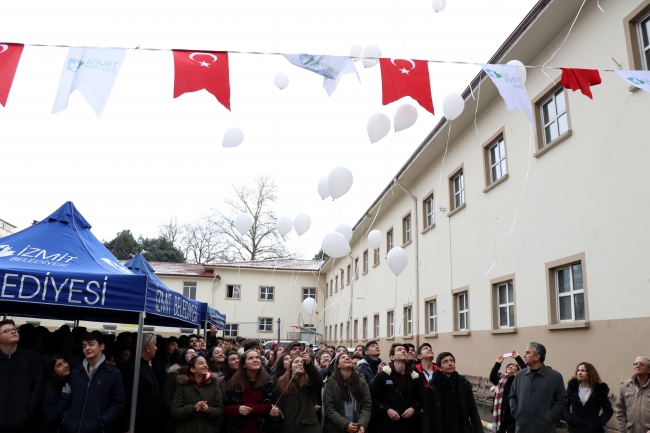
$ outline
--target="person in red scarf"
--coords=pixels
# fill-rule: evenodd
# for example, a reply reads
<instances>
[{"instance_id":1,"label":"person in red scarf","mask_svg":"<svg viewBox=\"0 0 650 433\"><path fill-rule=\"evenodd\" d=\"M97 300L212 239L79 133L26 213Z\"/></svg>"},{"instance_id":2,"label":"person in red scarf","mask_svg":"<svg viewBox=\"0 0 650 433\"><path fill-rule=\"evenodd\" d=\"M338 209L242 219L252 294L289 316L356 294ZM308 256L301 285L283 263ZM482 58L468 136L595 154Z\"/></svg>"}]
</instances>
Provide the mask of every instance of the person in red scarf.
<instances>
[{"instance_id":1,"label":"person in red scarf","mask_svg":"<svg viewBox=\"0 0 650 433\"><path fill-rule=\"evenodd\" d=\"M273 405L274 401L275 386L273 381L264 368L258 350L249 350L244 353L240 359L238 370L228 383L224 394L225 414L228 419L226 433L274 433L274 420L279 417L279 409Z\"/></svg>"},{"instance_id":2,"label":"person in red scarf","mask_svg":"<svg viewBox=\"0 0 650 433\"><path fill-rule=\"evenodd\" d=\"M523 360L515 350L510 353L516 362L507 364L505 373L499 374L499 371L504 361L504 357L500 355L494 365L490 374L490 382L496 385L493 408L493 414L492 429L493 433L514 433L516 426L515 420L511 413L509 401L510 389L516 373L526 366Z\"/></svg>"},{"instance_id":3,"label":"person in red scarf","mask_svg":"<svg viewBox=\"0 0 650 433\"><path fill-rule=\"evenodd\" d=\"M176 419L176 433L218 433L218 427L223 416L222 396L217 383L217 378L210 370L205 358L200 355L189 360L189 371L187 375L179 375L178 379L179 385L175 393L172 408L172 417Z\"/></svg>"}]
</instances>

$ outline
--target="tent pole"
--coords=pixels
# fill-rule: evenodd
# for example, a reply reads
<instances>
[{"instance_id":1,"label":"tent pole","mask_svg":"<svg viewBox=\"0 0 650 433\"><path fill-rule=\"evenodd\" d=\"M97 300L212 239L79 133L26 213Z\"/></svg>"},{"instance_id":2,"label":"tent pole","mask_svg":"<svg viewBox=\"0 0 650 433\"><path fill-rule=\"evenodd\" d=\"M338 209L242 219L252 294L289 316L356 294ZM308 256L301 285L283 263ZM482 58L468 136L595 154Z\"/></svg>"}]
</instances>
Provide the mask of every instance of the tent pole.
<instances>
[{"instance_id":1,"label":"tent pole","mask_svg":"<svg viewBox=\"0 0 650 433\"><path fill-rule=\"evenodd\" d=\"M79 320L74 320L73 325L74 329L75 328L79 327Z\"/></svg>"},{"instance_id":2,"label":"tent pole","mask_svg":"<svg viewBox=\"0 0 650 433\"><path fill-rule=\"evenodd\" d=\"M208 320L204 321L204 340L206 344L206 348L207 348L208 338Z\"/></svg>"},{"instance_id":3,"label":"tent pole","mask_svg":"<svg viewBox=\"0 0 650 433\"><path fill-rule=\"evenodd\" d=\"M6 320L7 318L7 313L5 313L7 312L3 313L3 319L1 320Z\"/></svg>"},{"instance_id":4,"label":"tent pole","mask_svg":"<svg viewBox=\"0 0 650 433\"><path fill-rule=\"evenodd\" d=\"M136 413L138 390L140 367L139 359L141 355L143 339L142 337L144 324L145 312L139 313L138 329L138 333L135 353L132 356L136 357L135 362L132 396L130 418L130 426L129 433L135 433L135 425Z\"/></svg>"}]
</instances>

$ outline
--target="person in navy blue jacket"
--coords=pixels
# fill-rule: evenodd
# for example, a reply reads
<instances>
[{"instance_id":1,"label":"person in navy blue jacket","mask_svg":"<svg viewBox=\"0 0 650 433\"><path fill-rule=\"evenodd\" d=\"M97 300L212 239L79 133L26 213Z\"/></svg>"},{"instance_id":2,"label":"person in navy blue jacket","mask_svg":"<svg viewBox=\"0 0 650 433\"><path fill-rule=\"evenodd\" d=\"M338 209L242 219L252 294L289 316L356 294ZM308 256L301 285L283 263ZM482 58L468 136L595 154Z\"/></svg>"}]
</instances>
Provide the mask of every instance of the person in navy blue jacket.
<instances>
[{"instance_id":1,"label":"person in navy blue jacket","mask_svg":"<svg viewBox=\"0 0 650 433\"><path fill-rule=\"evenodd\" d=\"M47 379L46 386L45 397L43 401L43 416L40 433L58 433L62 423L63 415L69 404L71 395L71 389L68 381L70 373L70 368L68 363L61 354L53 354L46 357L44 363L44 368Z\"/></svg>"},{"instance_id":2,"label":"person in navy blue jacket","mask_svg":"<svg viewBox=\"0 0 650 433\"><path fill-rule=\"evenodd\" d=\"M104 348L103 336L98 330L84 335L82 339L85 358L81 366L76 367L70 375L69 382L72 390L70 406L64 415L63 431L67 433L111 433L111 426L124 409L125 400L123 383L121 373L117 367L106 363L106 359L102 352Z\"/></svg>"}]
</instances>

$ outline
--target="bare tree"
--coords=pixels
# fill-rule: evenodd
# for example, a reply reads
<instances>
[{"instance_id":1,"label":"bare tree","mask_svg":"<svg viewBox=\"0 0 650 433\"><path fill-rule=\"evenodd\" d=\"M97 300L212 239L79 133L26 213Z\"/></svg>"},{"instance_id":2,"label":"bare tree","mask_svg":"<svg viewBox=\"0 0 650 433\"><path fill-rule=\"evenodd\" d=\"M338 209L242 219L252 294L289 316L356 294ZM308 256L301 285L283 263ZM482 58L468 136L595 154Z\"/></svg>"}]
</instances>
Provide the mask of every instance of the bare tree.
<instances>
[{"instance_id":1,"label":"bare tree","mask_svg":"<svg viewBox=\"0 0 650 433\"><path fill-rule=\"evenodd\" d=\"M226 200L223 209L213 210L210 221L224 240L227 241L228 247L221 256L222 260L239 260L243 261L264 260L289 257L289 253L286 249L275 227L276 223L276 215L271 208L277 199L277 188L272 178L267 175L261 175L254 180L252 186L246 185L233 186L236 198ZM253 227L243 236L239 234L234 225L235 217L241 213L246 213L253 217Z\"/></svg>"},{"instance_id":2,"label":"bare tree","mask_svg":"<svg viewBox=\"0 0 650 433\"><path fill-rule=\"evenodd\" d=\"M179 221L177 217L173 217L168 221L164 223L159 226L159 231L160 237L164 238L177 247L181 246L180 245L180 241L184 233L184 224Z\"/></svg>"},{"instance_id":3,"label":"bare tree","mask_svg":"<svg viewBox=\"0 0 650 433\"><path fill-rule=\"evenodd\" d=\"M217 261L233 261L229 260L228 251L229 244L218 231L214 225L207 219L199 219L199 220L183 225L183 234L180 240L180 247L189 263L209 263Z\"/></svg>"}]
</instances>

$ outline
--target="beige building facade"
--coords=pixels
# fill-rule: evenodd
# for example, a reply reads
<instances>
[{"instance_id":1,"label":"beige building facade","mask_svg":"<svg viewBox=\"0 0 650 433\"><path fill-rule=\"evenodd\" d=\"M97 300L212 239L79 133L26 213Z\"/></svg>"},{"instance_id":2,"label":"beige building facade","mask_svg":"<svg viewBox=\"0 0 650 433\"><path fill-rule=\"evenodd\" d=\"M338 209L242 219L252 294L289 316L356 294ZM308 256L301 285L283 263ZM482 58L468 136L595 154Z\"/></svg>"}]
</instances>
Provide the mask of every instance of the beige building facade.
<instances>
[{"instance_id":1,"label":"beige building facade","mask_svg":"<svg viewBox=\"0 0 650 433\"><path fill-rule=\"evenodd\" d=\"M523 353L529 341L543 342L548 351L546 363L570 379L578 362L592 362L613 391L632 374L634 357L650 352L643 330L650 328L650 231L646 228L650 215L650 169L650 141L647 124L650 94L634 90L613 72L601 72L603 83L592 88L593 100L560 86L561 70L528 68L526 85L535 116L536 134L523 111L509 112L490 79L481 73L464 92L465 112L450 124L443 118L354 227L351 257L329 260L324 266L326 287L325 340L333 344L340 342L352 346L378 339L385 360L393 342L430 343L436 352L449 351L455 355L460 373L487 376L498 355L515 350ZM548 66L614 69L649 69L650 49L644 39L650 28L650 0L619 0L607 3L603 14L594 0L587 1L563 47L564 40L582 1L540 1L488 63L505 63L516 58L527 65L543 65L559 49ZM396 278L387 265L386 254L393 247L403 247L409 258L407 268ZM366 233L376 229L383 233L383 243L377 252L369 245ZM451 132L445 157L449 127Z\"/></svg>"},{"instance_id":2,"label":"beige building facade","mask_svg":"<svg viewBox=\"0 0 650 433\"><path fill-rule=\"evenodd\" d=\"M324 286L324 278L318 274L323 261L287 259L249 262L206 264L184 264L157 262L150 262L156 274L169 288L199 301L207 303L227 316L226 329L217 334L227 338L240 336L270 340L276 340L278 335L278 319L281 319L280 330L282 339L298 339L300 328L309 329L316 337L313 341L320 342L318 336L323 334L324 325L321 319L323 310ZM317 309L311 317L307 315L303 307L303 300L308 297L316 299Z\"/></svg>"},{"instance_id":3,"label":"beige building facade","mask_svg":"<svg viewBox=\"0 0 650 433\"><path fill-rule=\"evenodd\" d=\"M17 227L5 221L0 219L0 238L7 236L15 232L15 231Z\"/></svg>"}]
</instances>

